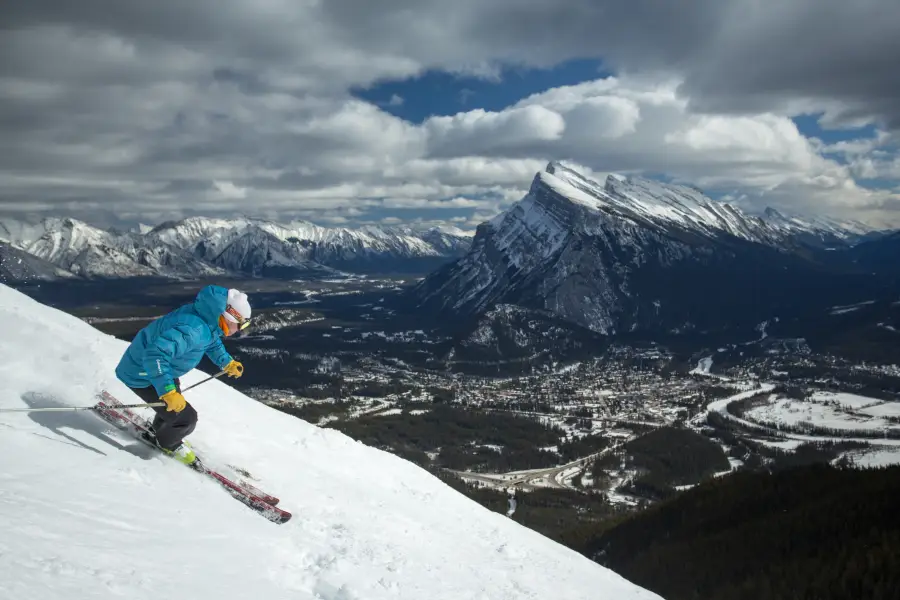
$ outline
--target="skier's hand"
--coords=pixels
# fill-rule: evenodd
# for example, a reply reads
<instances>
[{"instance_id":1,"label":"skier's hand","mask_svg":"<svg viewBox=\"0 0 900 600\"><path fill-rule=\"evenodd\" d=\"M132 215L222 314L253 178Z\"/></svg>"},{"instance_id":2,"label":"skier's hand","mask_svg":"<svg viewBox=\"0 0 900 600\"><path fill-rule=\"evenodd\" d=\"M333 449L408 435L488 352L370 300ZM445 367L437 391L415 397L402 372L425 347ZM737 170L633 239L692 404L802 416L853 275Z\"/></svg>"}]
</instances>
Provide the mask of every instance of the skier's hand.
<instances>
[{"instance_id":1,"label":"skier's hand","mask_svg":"<svg viewBox=\"0 0 900 600\"><path fill-rule=\"evenodd\" d=\"M182 394L176 390L172 390L159 398L167 404L167 411L170 412L180 413L186 406L186 401Z\"/></svg>"},{"instance_id":2,"label":"skier's hand","mask_svg":"<svg viewBox=\"0 0 900 600\"><path fill-rule=\"evenodd\" d=\"M239 378L243 373L243 364L235 360L233 360L225 366L224 370L228 376L233 377Z\"/></svg>"}]
</instances>

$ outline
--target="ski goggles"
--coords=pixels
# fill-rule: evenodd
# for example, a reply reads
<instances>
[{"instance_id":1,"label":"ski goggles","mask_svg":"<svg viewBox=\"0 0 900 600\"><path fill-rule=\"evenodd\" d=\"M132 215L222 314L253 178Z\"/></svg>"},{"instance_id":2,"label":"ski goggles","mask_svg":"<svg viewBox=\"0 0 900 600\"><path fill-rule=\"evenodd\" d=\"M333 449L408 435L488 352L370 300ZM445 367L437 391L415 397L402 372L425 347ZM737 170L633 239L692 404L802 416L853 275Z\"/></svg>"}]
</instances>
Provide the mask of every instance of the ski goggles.
<instances>
[{"instance_id":1,"label":"ski goggles","mask_svg":"<svg viewBox=\"0 0 900 600\"><path fill-rule=\"evenodd\" d=\"M234 326L235 332L246 330L251 324L251 319L242 317L232 306L228 305L226 308L226 313L235 320L227 319L225 320L229 322L229 326Z\"/></svg>"}]
</instances>

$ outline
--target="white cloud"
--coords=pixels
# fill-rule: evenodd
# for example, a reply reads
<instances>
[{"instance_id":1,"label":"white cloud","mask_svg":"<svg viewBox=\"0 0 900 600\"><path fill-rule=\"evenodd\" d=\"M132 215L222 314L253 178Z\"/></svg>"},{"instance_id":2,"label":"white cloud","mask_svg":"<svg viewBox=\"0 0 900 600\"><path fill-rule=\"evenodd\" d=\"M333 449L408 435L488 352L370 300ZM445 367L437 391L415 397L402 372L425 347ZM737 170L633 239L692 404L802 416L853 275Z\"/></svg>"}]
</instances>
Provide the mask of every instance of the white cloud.
<instances>
[{"instance_id":1,"label":"white cloud","mask_svg":"<svg viewBox=\"0 0 900 600\"><path fill-rule=\"evenodd\" d=\"M404 209L418 208L421 209L445 209L476 208L482 206L484 202L472 199L461 197L456 197L446 200L429 200L425 198L405 198L393 197L385 200L382 207L393 209L399 208Z\"/></svg>"},{"instance_id":2,"label":"white cloud","mask_svg":"<svg viewBox=\"0 0 900 600\"><path fill-rule=\"evenodd\" d=\"M570 159L599 171L664 173L684 182L697 184L712 191L739 191L745 205L766 203L795 210L830 210L838 213L850 210L870 209L883 219L882 211L898 201L888 191L863 189L854 182L852 168L824 155L829 148L802 135L791 119L771 113L744 115L699 114L691 111L689 100L678 95L678 80L654 80L646 78L607 78L555 89L531 96L518 104L546 106L560 113L566 121L565 134L556 142L543 148L545 154ZM596 106L600 100L610 106L634 107L617 113L629 117L619 135L611 139L580 134L592 130L591 114L583 106Z\"/></svg>"},{"instance_id":3,"label":"white cloud","mask_svg":"<svg viewBox=\"0 0 900 600\"><path fill-rule=\"evenodd\" d=\"M418 209L439 208L470 228L522 196L536 171L555 158L572 162L601 178L609 171L661 173L754 203L864 210L862 214L885 215L897 202L896 192L861 188L854 179L900 179L896 138L881 131L875 141L822 142L805 138L788 118L794 111L824 111L826 123L892 122L897 113L894 71L898 38L890 27L899 5L883 0L856 7L834 0L798 0L772 11L754 11L751 0L699 0L683 7L647 0L619 4L585 0L498 0L492 3L389 0L379 3L340 0L301 3L197 0L117 4L113 11L105 0L86 0L72 5L14 2L4 9L4 34L0 38L0 210L72 208L134 216L245 211L347 222L413 217ZM498 62L549 66L562 59L601 55L628 76L599 79L537 93L501 111L470 110L413 124L351 96L347 90L386 78L405 78L434 68L498 79ZM412 101L395 94L383 106L406 107ZM827 25L853 23L826 36ZM831 46L842 51L823 62Z\"/></svg>"},{"instance_id":4,"label":"white cloud","mask_svg":"<svg viewBox=\"0 0 900 600\"><path fill-rule=\"evenodd\" d=\"M900 181L900 157L894 156L885 156L874 153L870 156L861 156L855 158L848 164L855 177L862 179L883 179L887 180Z\"/></svg>"},{"instance_id":5,"label":"white cloud","mask_svg":"<svg viewBox=\"0 0 900 600\"><path fill-rule=\"evenodd\" d=\"M448 117L444 116L431 117L423 124L428 136L428 154L432 157L447 157L485 154L502 155L509 152L521 155L522 149L535 143L559 140L565 128L565 121L559 114L543 106L534 105L512 108L499 112L489 112L478 109Z\"/></svg>"},{"instance_id":6,"label":"white cloud","mask_svg":"<svg viewBox=\"0 0 900 600\"><path fill-rule=\"evenodd\" d=\"M222 197L226 199L241 199L246 198L246 188L240 188L231 182L229 181L213 181L213 184L217 190L221 193Z\"/></svg>"}]
</instances>

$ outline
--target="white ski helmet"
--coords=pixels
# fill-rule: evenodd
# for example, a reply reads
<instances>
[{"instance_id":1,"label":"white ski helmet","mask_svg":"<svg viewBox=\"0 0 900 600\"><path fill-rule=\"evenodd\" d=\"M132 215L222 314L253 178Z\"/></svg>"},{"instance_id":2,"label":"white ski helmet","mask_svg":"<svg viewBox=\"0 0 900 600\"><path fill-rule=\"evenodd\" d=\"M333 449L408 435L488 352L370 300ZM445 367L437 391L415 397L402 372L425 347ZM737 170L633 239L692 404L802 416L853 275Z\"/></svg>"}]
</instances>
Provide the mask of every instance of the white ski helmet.
<instances>
[{"instance_id":1,"label":"white ski helmet","mask_svg":"<svg viewBox=\"0 0 900 600\"><path fill-rule=\"evenodd\" d=\"M229 289L227 297L227 302L226 309L222 314L223 318L233 324L237 325L236 329L241 329L240 325L250 320L251 316L251 308L248 297L245 293L235 289Z\"/></svg>"}]
</instances>

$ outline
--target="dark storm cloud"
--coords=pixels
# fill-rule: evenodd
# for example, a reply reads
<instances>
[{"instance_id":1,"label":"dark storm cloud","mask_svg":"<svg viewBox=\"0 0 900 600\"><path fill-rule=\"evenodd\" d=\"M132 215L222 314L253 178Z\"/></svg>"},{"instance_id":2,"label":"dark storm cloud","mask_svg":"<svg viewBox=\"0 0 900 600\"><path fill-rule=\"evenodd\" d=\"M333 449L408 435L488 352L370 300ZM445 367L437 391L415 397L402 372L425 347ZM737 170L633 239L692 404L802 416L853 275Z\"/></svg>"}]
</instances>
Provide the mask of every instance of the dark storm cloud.
<instances>
[{"instance_id":1,"label":"dark storm cloud","mask_svg":"<svg viewBox=\"0 0 900 600\"><path fill-rule=\"evenodd\" d=\"M553 125L554 116L533 120L537 112L497 115L473 125L466 119L416 128L348 99L347 89L387 78L405 78L430 68L489 73L498 62L547 66L572 57L596 57L629 75L679 77L694 109L720 112L825 111L835 120L876 117L900 129L900 77L895 76L900 57L900 2L893 0L842 2L835 0L700 0L678 3L667 0L454 0L309 0L80 1L11 0L0 11L0 206L91 199L84 206L174 207L197 204L227 211L250 201L218 192L233 184L266 211L292 210L321 188L323 197L338 197L335 188L347 188L342 207L371 188L387 194L392 183L417 178L434 196L482 184L487 171L478 155L511 160L498 169L506 179L519 172L512 159L529 166L571 146L575 132ZM646 162L647 148L617 146L617 157L633 154L635 164ZM467 158L451 170L426 161L436 155ZM616 108L626 129L632 117Z\"/></svg>"},{"instance_id":2,"label":"dark storm cloud","mask_svg":"<svg viewBox=\"0 0 900 600\"><path fill-rule=\"evenodd\" d=\"M424 66L462 68L496 60L545 64L580 56L600 56L616 67L632 70L663 69L682 74L696 104L727 111L734 107L762 110L802 97L828 102L844 100L857 112L870 102L870 111L896 122L899 87L896 65L900 57L900 3L893 0L795 0L791 2L748 0L699 0L677 3L666 0L496 0L492 2L428 0L330 0L321 3L253 2L200 0L123 3L119 0L88 0L75 3L40 0L6 2L3 17L7 31L47 25L69 26L87 32L112 32L140 48L171 45L196 53L215 65L217 52L226 64L232 58L247 69L295 64L302 69L314 69L315 61L303 59L305 53L318 59L336 51L344 61L365 56L373 61L368 71L376 77L381 74L377 62L391 57ZM216 66L219 76L232 76L258 88L266 81L237 64ZM33 69L35 60L0 52L0 68L8 69L10 61ZM330 73L344 84L346 77L368 79L363 70L338 68ZM42 64L65 64L65 57L41 56ZM154 69L149 65L131 76L138 78ZM318 49L316 44L327 39L332 42Z\"/></svg>"},{"instance_id":3,"label":"dark storm cloud","mask_svg":"<svg viewBox=\"0 0 900 600\"><path fill-rule=\"evenodd\" d=\"M828 109L836 119L879 118L888 128L900 128L900 77L897 73L900 55L900 3L892 0L862 0L855 2L836 0L795 0L791 2L753 3L736 3L717 31L683 68L686 78L684 89L698 108L728 112L767 110L809 104L812 110ZM768 4L764 7L753 8L754 4Z\"/></svg>"},{"instance_id":4,"label":"dark storm cloud","mask_svg":"<svg viewBox=\"0 0 900 600\"><path fill-rule=\"evenodd\" d=\"M684 90L700 108L727 112L785 110L805 101L812 111L827 108L850 117L875 116L896 127L900 124L900 78L897 74L900 52L900 3L895 0L790 0L696 0L685 2L662 0L599 1L595 0L496 0L492 2L392 0L377 3L354 0L332 0L323 4L325 15L343 31L351 31L354 42L383 51L406 52L428 63L456 66L492 59L546 65L573 57L594 56L630 73L660 70L681 75L685 80Z\"/></svg>"}]
</instances>

